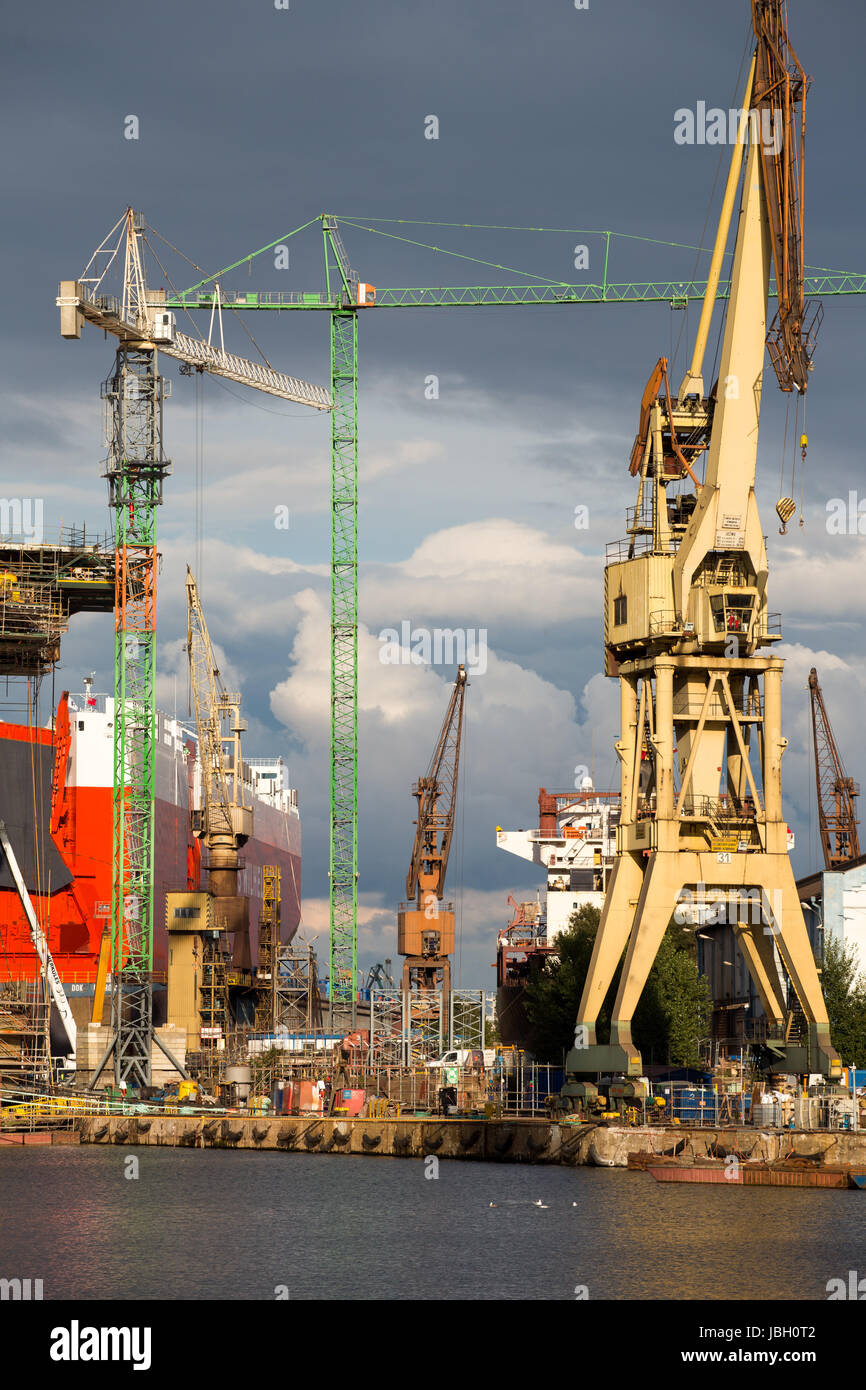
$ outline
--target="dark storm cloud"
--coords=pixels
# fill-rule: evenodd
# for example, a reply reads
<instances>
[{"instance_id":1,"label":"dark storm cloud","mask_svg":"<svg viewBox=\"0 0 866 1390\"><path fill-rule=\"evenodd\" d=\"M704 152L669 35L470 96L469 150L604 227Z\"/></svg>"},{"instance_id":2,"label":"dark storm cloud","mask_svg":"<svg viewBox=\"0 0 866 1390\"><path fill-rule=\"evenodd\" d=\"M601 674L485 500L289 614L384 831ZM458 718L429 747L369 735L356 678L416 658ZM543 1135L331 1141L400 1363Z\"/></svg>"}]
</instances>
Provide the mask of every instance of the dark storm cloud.
<instances>
[{"instance_id":1,"label":"dark storm cloud","mask_svg":"<svg viewBox=\"0 0 866 1390\"><path fill-rule=\"evenodd\" d=\"M4 403L2 495L43 483L52 518L106 524L99 388L112 363L112 345L87 328L80 344L60 341L54 300L58 280L75 275L128 202L208 273L327 210L354 216L342 235L362 279L390 286L521 283L525 277L570 282L602 278L606 228L648 240L612 239L608 280L700 277L708 258L663 242L700 243L720 151L673 143L674 110L698 103L729 107L750 24L748 2L596 0L580 12L567 0L368 0L296 0L283 12L268 1L48 4L8 8L4 21ZM596 561L599 602L605 541L619 535L633 495L625 463L644 383L660 352L682 360L697 318L665 305L375 312L361 322L362 575L406 560L432 532L497 516L521 521ZM827 536L826 501L863 485L861 347L866 298L828 299L809 404L804 532L780 539L773 524L786 405L773 386L765 392L758 480L779 606L797 604L788 632L856 660L863 642L854 538ZM207 386L205 527L209 540L311 565L328 563L327 424ZM815 83L809 101L806 262L862 272L863 184L856 171L864 134L860 74L866 19L861 5L790 0L791 37ZM257 724L255 752L298 743L274 718L268 695L286 675L299 590L327 593L327 576L291 573L259 579L260 613L250 579L206 558L213 600L208 620L235 667L248 673L243 698ZM497 614L497 655L577 694L600 667L600 613L588 596L570 618L540 609L535 626ZM162 639L173 642L184 630L181 573L194 545L192 388L173 369L166 433L174 468L158 524L166 553L160 594ZM274 365L316 381L328 380L327 321L323 315L249 316L246 322ZM406 854L406 789L395 772L388 847L367 821L362 828L365 889L395 900ZM264 256L226 277L227 288L316 289L322 285L320 232L314 227L292 242L288 273ZM326 894L326 761L306 764L305 887ZM477 770L478 815L467 850L467 883L517 886L510 862L486 837L505 806L488 804ZM111 635L92 618L74 623L64 653L64 683L96 665L110 683ZM538 781L566 781L576 749L553 750L538 740L539 763L512 781L513 823L529 823ZM547 234L378 223L398 241L361 229L375 217L562 228ZM483 621L491 597L470 587L441 619ZM267 518L278 501L293 507L293 529L279 541ZM193 284L201 273L162 247L176 284ZM590 505L589 533L573 531L573 509ZM140 139L123 139L126 115L139 116ZM442 383L435 406L423 397L430 373ZM235 351L252 351L240 327L230 324ZM428 114L440 119L439 140L423 139ZM475 980L486 980L489 947L481 947ZM843 559L847 590L834 587L834 563ZM587 244L589 267L574 268L575 249ZM460 253L436 256L416 240ZM415 765L405 748L398 775ZM362 799L373 774L362 765Z\"/></svg>"}]
</instances>

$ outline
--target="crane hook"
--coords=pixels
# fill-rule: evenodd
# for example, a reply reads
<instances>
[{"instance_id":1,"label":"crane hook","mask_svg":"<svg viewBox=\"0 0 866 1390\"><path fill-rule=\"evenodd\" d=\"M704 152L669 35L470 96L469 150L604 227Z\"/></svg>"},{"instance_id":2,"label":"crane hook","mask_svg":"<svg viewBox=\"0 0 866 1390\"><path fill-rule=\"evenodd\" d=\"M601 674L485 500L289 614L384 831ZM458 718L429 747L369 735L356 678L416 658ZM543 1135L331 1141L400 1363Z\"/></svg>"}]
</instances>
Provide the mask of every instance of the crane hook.
<instances>
[{"instance_id":1,"label":"crane hook","mask_svg":"<svg viewBox=\"0 0 866 1390\"><path fill-rule=\"evenodd\" d=\"M776 511L782 523L779 532L780 536L787 534L787 524L796 511L796 505L793 498L780 498L776 505Z\"/></svg>"}]
</instances>

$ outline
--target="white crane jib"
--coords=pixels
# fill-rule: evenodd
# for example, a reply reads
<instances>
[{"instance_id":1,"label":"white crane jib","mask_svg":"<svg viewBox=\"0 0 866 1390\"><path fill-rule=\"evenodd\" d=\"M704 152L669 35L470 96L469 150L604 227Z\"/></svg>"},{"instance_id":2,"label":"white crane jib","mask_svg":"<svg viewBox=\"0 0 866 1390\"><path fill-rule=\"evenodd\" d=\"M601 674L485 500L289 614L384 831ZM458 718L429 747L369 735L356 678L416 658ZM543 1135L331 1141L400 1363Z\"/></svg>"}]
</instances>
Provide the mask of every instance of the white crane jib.
<instances>
[{"instance_id":1,"label":"white crane jib","mask_svg":"<svg viewBox=\"0 0 866 1390\"><path fill-rule=\"evenodd\" d=\"M226 352L224 347L177 331L174 313L165 309L165 291L147 289L141 253L142 217L129 208L97 249L79 279L61 281L56 302L61 311L61 336L71 339L80 338L84 321L113 334L122 343L142 343L158 348L161 352L194 367L323 412L331 409L331 394L326 388L278 372L266 365ZM106 275L124 245L123 287L120 298L99 292ZM118 237L113 247L110 243L116 232Z\"/></svg>"}]
</instances>

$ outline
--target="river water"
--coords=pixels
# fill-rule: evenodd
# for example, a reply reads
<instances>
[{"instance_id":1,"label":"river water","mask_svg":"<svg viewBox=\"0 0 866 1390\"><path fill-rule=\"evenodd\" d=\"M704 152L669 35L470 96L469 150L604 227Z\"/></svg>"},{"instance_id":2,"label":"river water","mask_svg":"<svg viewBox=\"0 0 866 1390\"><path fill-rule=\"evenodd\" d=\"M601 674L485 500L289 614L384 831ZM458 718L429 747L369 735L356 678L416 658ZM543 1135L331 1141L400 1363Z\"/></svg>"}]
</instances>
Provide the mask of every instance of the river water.
<instances>
[{"instance_id":1,"label":"river water","mask_svg":"<svg viewBox=\"0 0 866 1390\"><path fill-rule=\"evenodd\" d=\"M429 1160L126 1147L30 1148L0 1148L0 1277L42 1279L45 1298L239 1299L570 1299L580 1294L592 1299L827 1299L827 1281L864 1266L866 1193L656 1184L649 1174L612 1170L441 1161L436 1178Z\"/></svg>"}]
</instances>

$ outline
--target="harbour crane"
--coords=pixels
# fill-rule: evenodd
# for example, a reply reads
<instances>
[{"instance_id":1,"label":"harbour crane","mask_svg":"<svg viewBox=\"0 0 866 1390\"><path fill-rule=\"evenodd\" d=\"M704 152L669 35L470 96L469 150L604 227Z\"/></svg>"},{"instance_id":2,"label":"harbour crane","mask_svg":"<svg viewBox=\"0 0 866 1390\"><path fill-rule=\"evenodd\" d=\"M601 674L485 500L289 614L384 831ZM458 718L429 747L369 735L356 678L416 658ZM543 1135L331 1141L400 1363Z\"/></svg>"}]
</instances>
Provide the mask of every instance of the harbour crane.
<instances>
[{"instance_id":1,"label":"harbour crane","mask_svg":"<svg viewBox=\"0 0 866 1390\"><path fill-rule=\"evenodd\" d=\"M186 581L188 618L187 649L199 747L199 765L201 772L200 809L193 814L193 831L207 849L208 889L213 899L212 923L216 931L232 936L232 965L239 970L251 971L249 899L238 894L239 851L253 833L253 807L245 794L241 738L248 724L241 716L241 693L225 690L216 661L195 578L188 566Z\"/></svg>"},{"instance_id":2,"label":"harbour crane","mask_svg":"<svg viewBox=\"0 0 866 1390\"><path fill-rule=\"evenodd\" d=\"M167 985L169 1025L184 1031L186 1049L197 1053L201 1048L215 1058L231 1022L230 984L252 982L249 898L239 893L239 852L253 833L254 812L245 788L241 739L248 725L241 715L241 694L225 689L216 660L195 578L188 566L186 578L187 610L187 652L198 742L198 787L193 797L192 832L205 846L208 875L207 888L188 882L185 890L171 888L166 895L166 923L169 939ZM279 870L269 866L264 872L263 909L268 909L268 999L259 998L259 1011L273 1020L279 940Z\"/></svg>"},{"instance_id":3,"label":"harbour crane","mask_svg":"<svg viewBox=\"0 0 866 1390\"><path fill-rule=\"evenodd\" d=\"M774 143L748 137L749 117L739 121L694 352L678 396L672 395L666 359L659 359L644 394L629 470L638 480L637 506L629 513L626 538L609 548L604 577L605 673L619 682L622 728L616 744L621 774L621 812L616 857L578 1013L563 1095L572 1102L585 1098L597 1074L608 1070L638 1078L643 1064L632 1037L632 1018L662 939L681 901L722 900L770 1024L763 1062L774 1070L840 1077L841 1063L831 1044L828 1016L789 857L782 807L781 762L787 743L781 732L781 659L766 652L782 635L768 608L768 561L754 489L765 342L783 389L804 394L811 371L815 321L805 322L802 266L804 102L808 83L786 33L785 0L751 0L755 46L742 109L776 109ZM743 184L718 382L704 392L703 356L735 195L744 165ZM805 1044L789 1042L775 946L808 1025ZM599 1043L595 1024L624 952L608 1044ZM780 312L767 333L770 256L775 257ZM642 776L641 757L646 746L650 776ZM704 478L696 476L699 456L706 455Z\"/></svg>"},{"instance_id":4,"label":"harbour crane","mask_svg":"<svg viewBox=\"0 0 866 1390\"><path fill-rule=\"evenodd\" d=\"M810 670L808 685L810 693L819 827L825 866L828 870L843 867L860 857L860 850L855 799L859 794L859 786L845 772L827 712L815 667Z\"/></svg>"},{"instance_id":5,"label":"harbour crane","mask_svg":"<svg viewBox=\"0 0 866 1390\"><path fill-rule=\"evenodd\" d=\"M163 404L171 388L158 372L158 353L181 360L182 365L236 381L280 398L328 411L331 403L329 391L225 352L219 317L220 346L177 332L174 312L166 306L166 294L147 285L144 254L145 226L143 217L129 206L75 281L61 281L57 299L62 337L79 340L86 321L119 339L114 371L102 388L107 414L109 504L115 511L115 609L112 882L112 1002L111 1041L94 1074L93 1085L113 1052L116 1083L149 1086L154 1035L152 993L153 941L155 674L156 595L156 513L171 466L163 451ZM121 268L121 295L115 297L102 292L109 273Z\"/></svg>"},{"instance_id":6,"label":"harbour crane","mask_svg":"<svg viewBox=\"0 0 866 1390\"><path fill-rule=\"evenodd\" d=\"M441 908L454 827L467 673L462 663L458 669L445 716L427 771L412 787L417 805L416 829L406 884L407 901L398 907L398 953L404 957L402 980L403 993L407 994L413 986L432 991L441 983L443 1010L447 1011L451 985L450 959L455 945L454 911L451 903Z\"/></svg>"}]
</instances>

